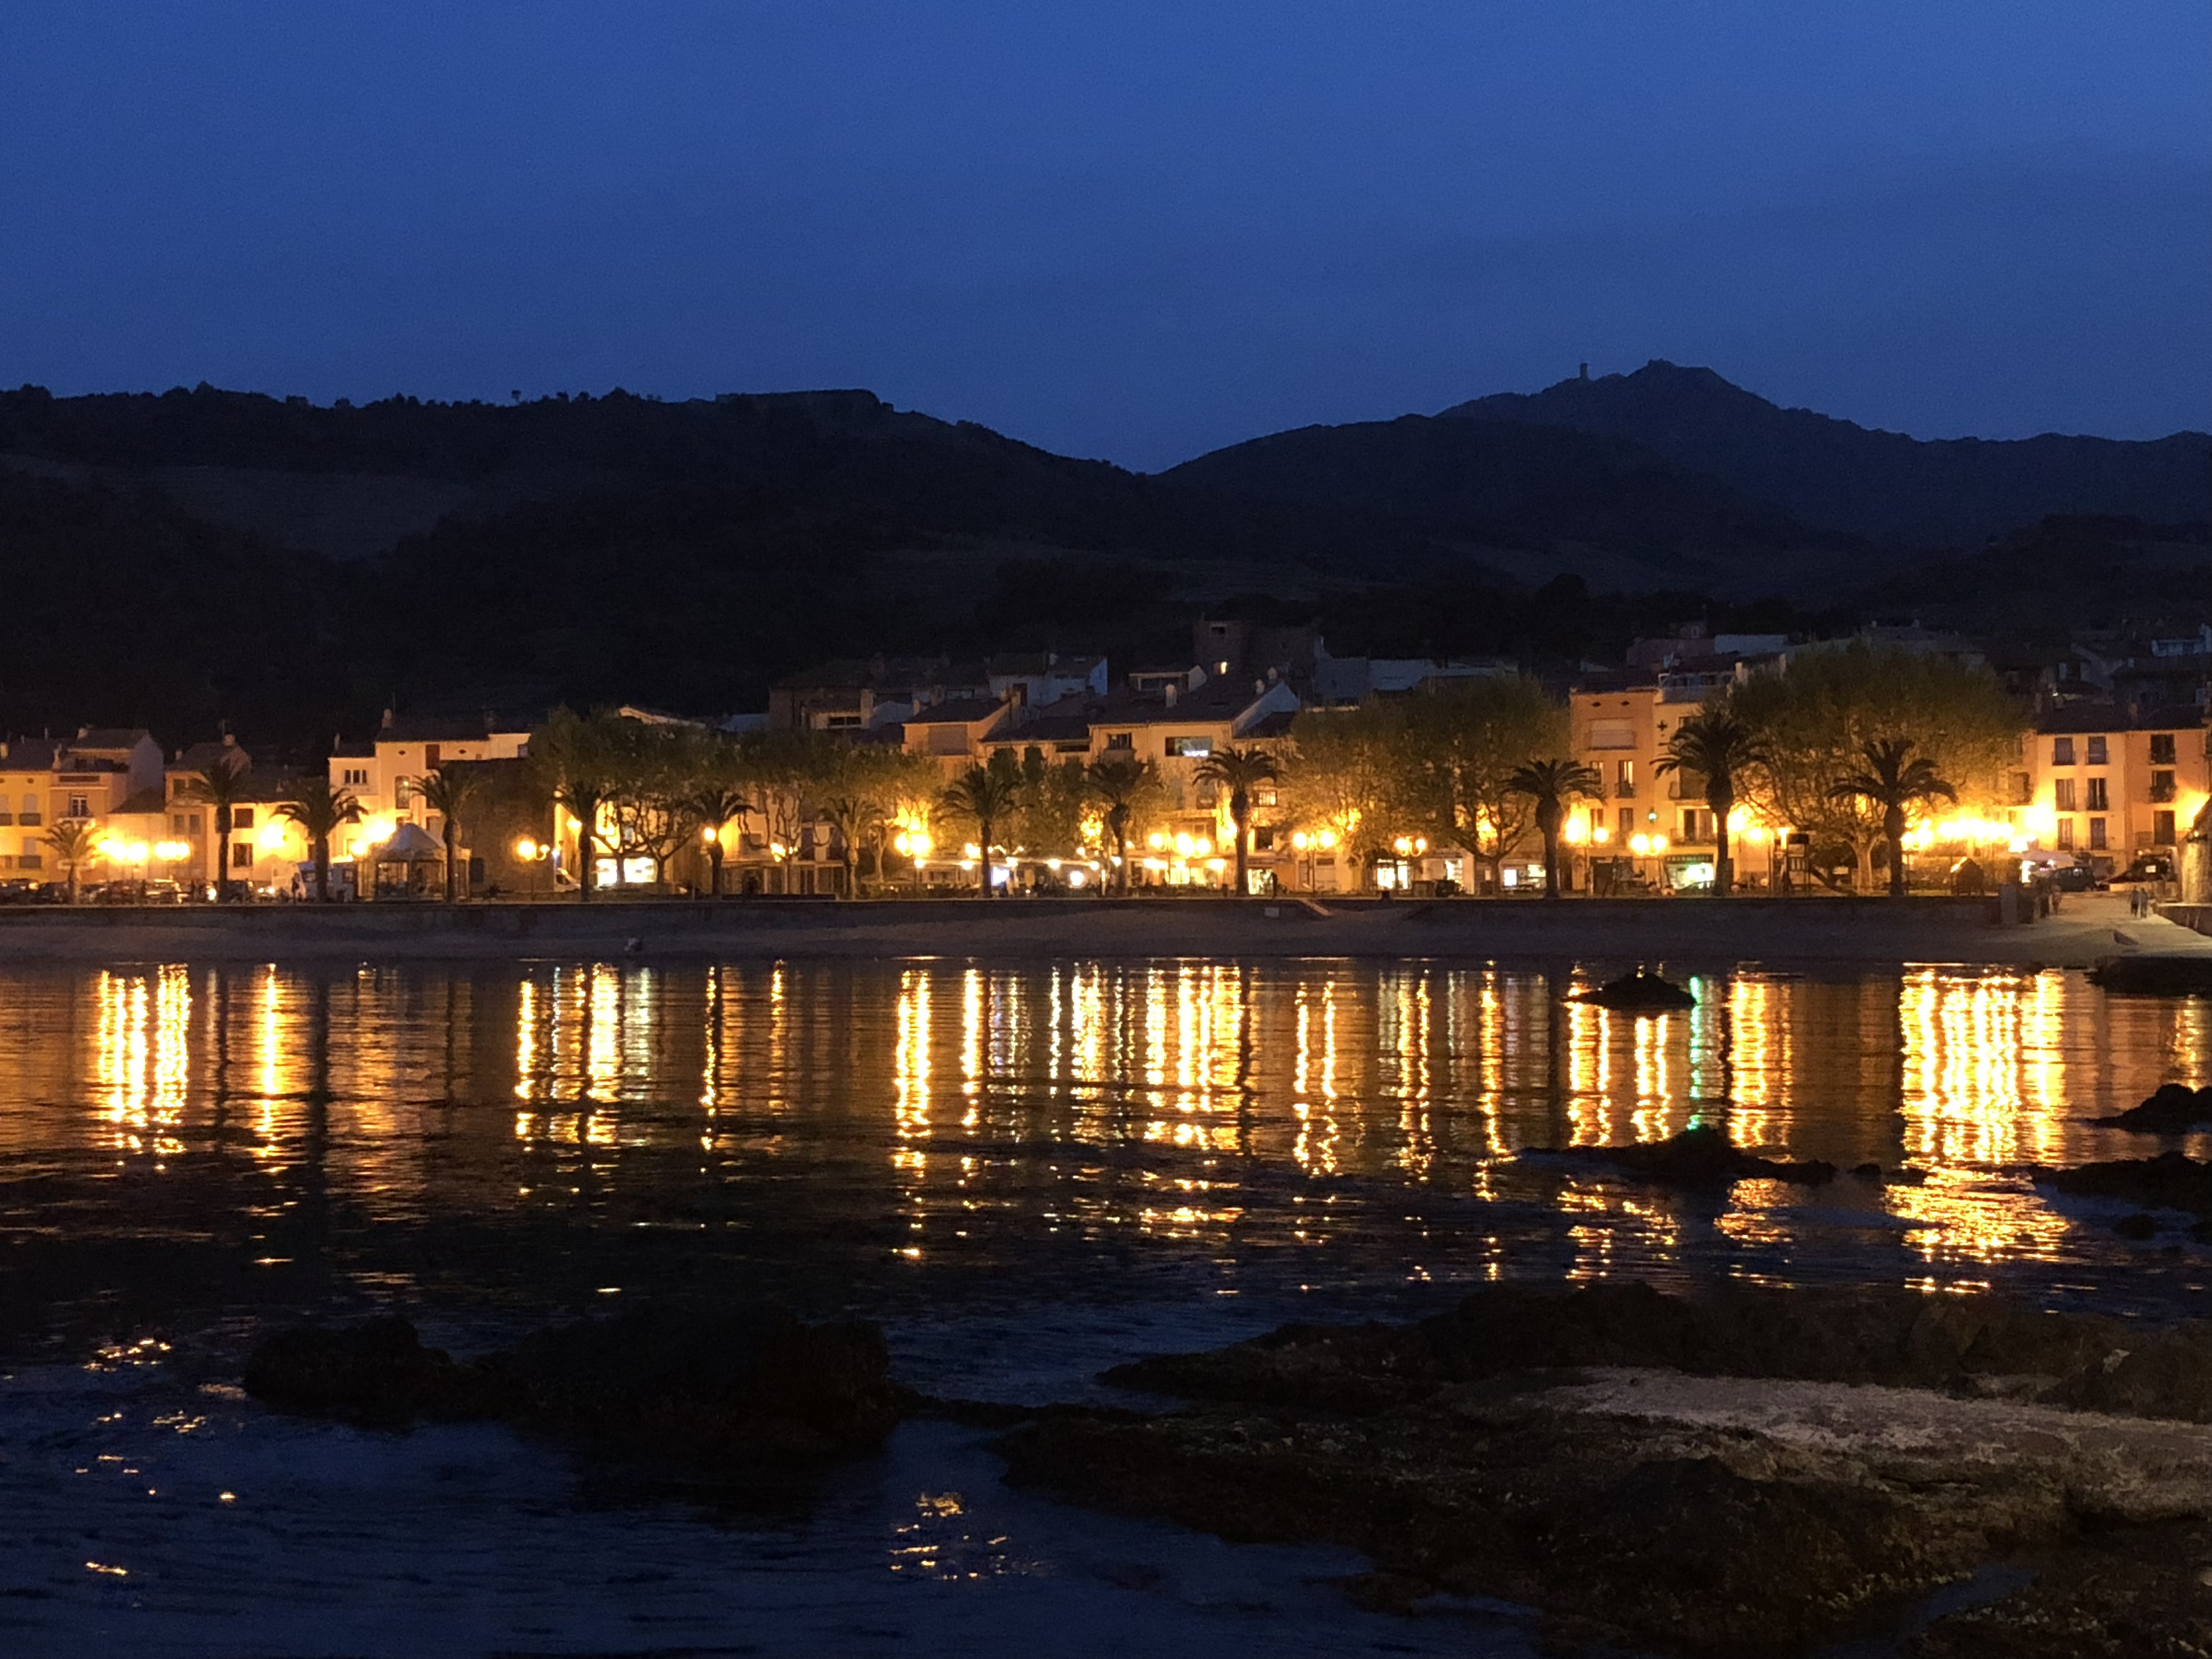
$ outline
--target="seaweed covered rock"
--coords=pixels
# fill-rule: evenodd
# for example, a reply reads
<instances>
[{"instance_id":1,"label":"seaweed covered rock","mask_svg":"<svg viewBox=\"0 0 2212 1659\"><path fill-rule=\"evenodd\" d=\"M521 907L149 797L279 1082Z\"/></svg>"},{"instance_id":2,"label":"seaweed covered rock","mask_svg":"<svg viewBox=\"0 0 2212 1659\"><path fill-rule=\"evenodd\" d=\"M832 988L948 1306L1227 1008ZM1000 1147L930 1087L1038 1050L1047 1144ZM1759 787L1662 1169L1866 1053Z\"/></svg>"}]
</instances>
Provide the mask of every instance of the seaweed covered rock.
<instances>
[{"instance_id":1,"label":"seaweed covered rock","mask_svg":"<svg viewBox=\"0 0 2212 1659\"><path fill-rule=\"evenodd\" d=\"M1721 1129L1707 1125L1694 1125L1667 1140L1618 1146L1531 1149L1524 1155L1562 1158L1606 1164L1652 1182L1684 1186L1715 1185L1741 1179L1777 1180L1795 1184L1822 1185L1834 1180L1837 1166L1825 1161L1778 1162L1753 1157L1735 1146Z\"/></svg>"},{"instance_id":2,"label":"seaweed covered rock","mask_svg":"<svg viewBox=\"0 0 2212 1659\"><path fill-rule=\"evenodd\" d=\"M2212 1087L2192 1090L2180 1084L2165 1083L2139 1105L2112 1115L2090 1120L2097 1127L2116 1127L2143 1133L2179 1133L2212 1125Z\"/></svg>"},{"instance_id":3,"label":"seaweed covered rock","mask_svg":"<svg viewBox=\"0 0 2212 1659\"><path fill-rule=\"evenodd\" d=\"M1706 1376L1745 1376L1983 1392L1997 1383L2066 1406L2212 1422L2212 1331L2193 1325L2158 1331L2091 1315L2057 1315L1987 1296L1932 1296L1910 1291L1737 1288L1697 1298L1669 1295L1639 1282L1561 1288L1501 1285L1480 1287L1453 1310L1410 1325L1294 1326L1206 1353L1158 1356L1114 1368L1105 1376L1118 1384L1189 1399L1226 1399L1360 1413L1425 1397L1440 1387L1531 1373L1604 1367L1661 1368Z\"/></svg>"},{"instance_id":4,"label":"seaweed covered rock","mask_svg":"<svg viewBox=\"0 0 2212 1659\"><path fill-rule=\"evenodd\" d=\"M878 1328L857 1322L808 1326L787 1312L707 1313L672 1307L556 1328L536 1334L513 1348L465 1363L424 1346L407 1321L386 1317L349 1327L283 1330L264 1340L250 1357L243 1382L249 1393L279 1408L392 1425L422 1418L492 1417L590 1442L716 1467L814 1462L877 1446L902 1414L906 1397L890 1379L886 1346Z\"/></svg>"}]
</instances>

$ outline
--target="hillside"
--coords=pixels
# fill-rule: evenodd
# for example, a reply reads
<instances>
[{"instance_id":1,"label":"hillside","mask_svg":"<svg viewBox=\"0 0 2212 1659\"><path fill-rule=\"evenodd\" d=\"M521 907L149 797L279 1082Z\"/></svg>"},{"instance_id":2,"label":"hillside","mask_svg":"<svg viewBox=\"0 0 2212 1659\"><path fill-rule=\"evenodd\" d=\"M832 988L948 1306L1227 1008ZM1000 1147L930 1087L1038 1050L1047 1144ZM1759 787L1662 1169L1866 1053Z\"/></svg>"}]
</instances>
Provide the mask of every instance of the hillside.
<instances>
[{"instance_id":1,"label":"hillside","mask_svg":"<svg viewBox=\"0 0 2212 1659\"><path fill-rule=\"evenodd\" d=\"M1784 409L1706 369L1655 361L1632 374L1564 380L1540 392L1482 397L1442 411L1444 418L1534 423L1632 441L1757 498L1773 501L1805 523L1913 546L1976 546L2053 515L2136 517L2151 522L2181 523L2212 520L2212 435L2191 431L2147 442L2051 434L2018 441L1920 441L1800 409Z\"/></svg>"},{"instance_id":2,"label":"hillside","mask_svg":"<svg viewBox=\"0 0 2212 1659\"><path fill-rule=\"evenodd\" d=\"M1704 586L1734 592L1801 591L1826 587L1863 549L1849 536L1809 530L1783 510L1625 439L1576 433L1543 425L1408 416L1395 421L1302 428L1231 446L1178 465L1162 477L1188 487L1245 497L1382 513L1505 551L1491 555L1533 578L1572 570L1608 586Z\"/></svg>"},{"instance_id":3,"label":"hillside","mask_svg":"<svg viewBox=\"0 0 2212 1659\"><path fill-rule=\"evenodd\" d=\"M1263 557L1289 565L1358 563L1378 547L1412 560L1449 556L1419 535L1340 514L1287 511L1262 503L1220 501L1105 463L1057 456L978 427L895 410L866 391L738 396L669 404L623 393L499 404L426 403L408 398L330 406L202 388L58 399L34 387L0 394L0 465L134 495L150 489L189 515L284 546L356 558L391 552L405 535L427 533L448 519L484 519L532 504L578 499L760 493L787 509L862 515L905 533L994 537L1066 548L1164 557Z\"/></svg>"}]
</instances>

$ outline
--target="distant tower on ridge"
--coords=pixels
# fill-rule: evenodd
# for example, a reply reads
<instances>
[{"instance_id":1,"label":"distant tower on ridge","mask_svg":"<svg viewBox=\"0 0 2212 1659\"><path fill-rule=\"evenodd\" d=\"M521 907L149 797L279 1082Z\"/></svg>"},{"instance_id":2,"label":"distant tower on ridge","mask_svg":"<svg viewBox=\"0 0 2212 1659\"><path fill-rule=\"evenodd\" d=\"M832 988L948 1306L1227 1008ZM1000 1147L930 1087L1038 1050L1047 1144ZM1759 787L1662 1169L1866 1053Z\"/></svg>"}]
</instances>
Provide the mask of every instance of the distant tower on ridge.
<instances>
[{"instance_id":1,"label":"distant tower on ridge","mask_svg":"<svg viewBox=\"0 0 2212 1659\"><path fill-rule=\"evenodd\" d=\"M1587 362L1580 363L1579 376L1580 380L1586 382L1589 380L1589 366Z\"/></svg>"}]
</instances>

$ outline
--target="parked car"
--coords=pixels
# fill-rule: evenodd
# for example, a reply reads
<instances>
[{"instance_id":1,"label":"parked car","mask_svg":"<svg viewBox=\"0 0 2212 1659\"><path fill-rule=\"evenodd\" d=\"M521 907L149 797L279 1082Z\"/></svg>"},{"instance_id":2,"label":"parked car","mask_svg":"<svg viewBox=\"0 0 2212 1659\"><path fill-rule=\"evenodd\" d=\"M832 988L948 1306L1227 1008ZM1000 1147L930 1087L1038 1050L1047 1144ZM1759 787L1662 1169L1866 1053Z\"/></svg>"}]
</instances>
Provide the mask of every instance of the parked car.
<instances>
[{"instance_id":1,"label":"parked car","mask_svg":"<svg viewBox=\"0 0 2212 1659\"><path fill-rule=\"evenodd\" d=\"M2112 885L2170 883L2175 878L2172 858L2161 853L2138 855L2123 872L2112 878Z\"/></svg>"}]
</instances>

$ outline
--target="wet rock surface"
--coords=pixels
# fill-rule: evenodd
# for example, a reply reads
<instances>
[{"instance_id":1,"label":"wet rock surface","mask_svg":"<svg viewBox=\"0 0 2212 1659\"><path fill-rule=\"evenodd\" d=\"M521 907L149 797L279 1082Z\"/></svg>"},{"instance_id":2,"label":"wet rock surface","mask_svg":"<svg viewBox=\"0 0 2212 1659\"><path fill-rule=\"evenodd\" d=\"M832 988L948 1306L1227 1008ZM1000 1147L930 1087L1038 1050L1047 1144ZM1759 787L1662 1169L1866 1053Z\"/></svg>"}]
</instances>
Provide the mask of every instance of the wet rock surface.
<instances>
[{"instance_id":1,"label":"wet rock surface","mask_svg":"<svg viewBox=\"0 0 2212 1659\"><path fill-rule=\"evenodd\" d=\"M1778 1162L1751 1156L1735 1146L1723 1131L1708 1126L1694 1126L1666 1140L1617 1146L1531 1149L1528 1155L1604 1164L1656 1182L1686 1186L1724 1183L1740 1179L1765 1179L1806 1185L1823 1185L1835 1179L1837 1166L1826 1161Z\"/></svg>"},{"instance_id":2,"label":"wet rock surface","mask_svg":"<svg viewBox=\"0 0 2212 1659\"><path fill-rule=\"evenodd\" d=\"M1747 1291L1691 1301L1629 1284L1564 1292L1492 1286L1449 1312L1411 1326L1295 1327L1211 1353L1160 1357L1108 1372L1110 1380L1194 1402L1149 1419L1062 1411L1018 1429L1002 1443L1012 1478L1115 1510L1165 1516L1242 1540L1327 1540L1364 1550L1377 1570L1351 1588L1369 1601L1407 1607L1435 1593L1496 1597L1541 1609L1557 1640L1730 1656L1802 1651L1991 1564L2035 1556L2042 1570L2027 1589L1935 1622L1913 1638L1926 1656L2058 1653L2041 1632L2082 1623L2109 1599L2100 1552L2161 1589L2142 1602L2136 1646L2077 1651L2185 1652L2212 1595L2180 1570L2172 1536L2211 1515L2212 1336L2190 1327L2153 1332L2092 1316L2054 1316L1978 1297Z\"/></svg>"},{"instance_id":3,"label":"wet rock surface","mask_svg":"<svg viewBox=\"0 0 2212 1659\"><path fill-rule=\"evenodd\" d=\"M862 1322L807 1325L787 1312L708 1313L657 1308L630 1316L548 1328L502 1352L462 1363L423 1344L406 1320L386 1317L346 1327L295 1328L273 1334L252 1353L242 1381L248 1393L277 1408L396 1426L420 1419L495 1418L606 1448L677 1458L705 1468L774 1468L817 1462L878 1446L911 1401L890 1380L882 1331Z\"/></svg>"},{"instance_id":4,"label":"wet rock surface","mask_svg":"<svg viewBox=\"0 0 2212 1659\"><path fill-rule=\"evenodd\" d=\"M2212 1087L2192 1090L2180 1084L2166 1083L2136 1107L2117 1114L2089 1120L2096 1127L2116 1127L2143 1133L2179 1133L2212 1125Z\"/></svg>"},{"instance_id":5,"label":"wet rock surface","mask_svg":"<svg viewBox=\"0 0 2212 1659\"><path fill-rule=\"evenodd\" d=\"M1691 991L1641 967L1589 989L1571 993L1568 1000L1626 1012L1663 1012L1696 1007L1697 999Z\"/></svg>"},{"instance_id":6,"label":"wet rock surface","mask_svg":"<svg viewBox=\"0 0 2212 1659\"><path fill-rule=\"evenodd\" d=\"M2086 1164L2068 1168L2037 1168L2031 1172L2037 1184L2071 1196L2121 1200L2145 1208L2184 1212L2212 1221L2212 1164L2193 1160L2176 1151L2151 1158Z\"/></svg>"}]
</instances>

